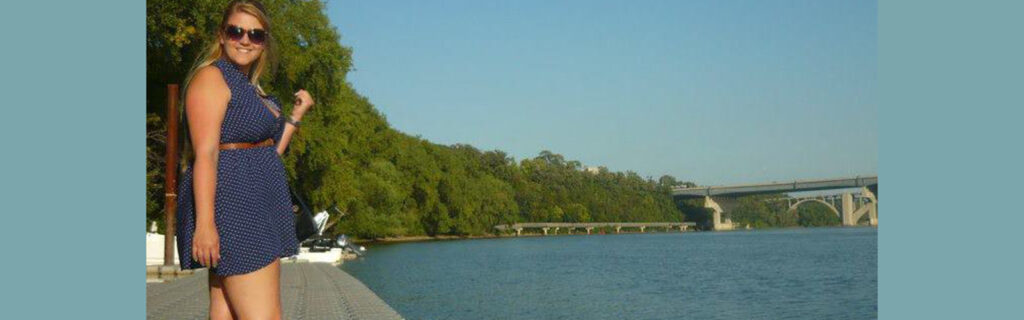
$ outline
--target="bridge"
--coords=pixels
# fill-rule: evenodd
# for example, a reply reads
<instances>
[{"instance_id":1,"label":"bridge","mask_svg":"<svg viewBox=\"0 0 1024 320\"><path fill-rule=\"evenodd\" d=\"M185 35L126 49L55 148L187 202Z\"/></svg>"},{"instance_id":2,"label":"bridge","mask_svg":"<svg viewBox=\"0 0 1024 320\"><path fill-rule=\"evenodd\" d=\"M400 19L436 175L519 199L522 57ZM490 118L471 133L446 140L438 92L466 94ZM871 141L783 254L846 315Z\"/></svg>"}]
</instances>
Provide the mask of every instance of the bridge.
<instances>
[{"instance_id":1,"label":"bridge","mask_svg":"<svg viewBox=\"0 0 1024 320\"><path fill-rule=\"evenodd\" d=\"M689 199L704 198L704 207L713 210L713 230L730 230L736 228L731 219L731 212L738 204L737 197L761 194L782 193L857 188L862 188L855 200L854 193L845 193L828 201L824 198L789 198L791 211L801 204L812 201L823 203L840 216L844 226L851 226L856 225L860 218L867 214L869 218L869 225L877 226L877 205L878 183L877 176L858 177L847 178L806 180L723 186L693 187L689 188L679 187L673 189L673 196L677 198ZM840 204L841 210L836 208L836 204Z\"/></svg>"},{"instance_id":2,"label":"bridge","mask_svg":"<svg viewBox=\"0 0 1024 320\"><path fill-rule=\"evenodd\" d=\"M651 227L664 228L667 230L678 229L682 232L688 228L697 225L693 222L605 222L601 223L516 223L509 225L498 225L493 228L503 232L511 230L515 231L517 236L521 235L522 231L527 228L534 229L541 229L546 236L552 229L555 235L561 228L565 228L568 234L572 234L574 229L584 229L589 235L594 228L605 227L615 228L616 234L620 232L622 228L632 228L639 229L640 232L645 232L646 228Z\"/></svg>"},{"instance_id":3,"label":"bridge","mask_svg":"<svg viewBox=\"0 0 1024 320\"><path fill-rule=\"evenodd\" d=\"M774 202L786 202L789 212L796 211L797 207L803 203L814 202L820 203L824 205L843 221L843 225L856 225L859 220L863 217L865 213L869 213L869 223L872 225L877 225L877 213L870 215L870 210L878 208L872 208L871 204L876 201L870 193L866 195L861 192L846 192L848 193L825 195L821 195L801 197L792 197L769 199L765 201ZM843 212L848 212L848 214L843 214Z\"/></svg>"}]
</instances>

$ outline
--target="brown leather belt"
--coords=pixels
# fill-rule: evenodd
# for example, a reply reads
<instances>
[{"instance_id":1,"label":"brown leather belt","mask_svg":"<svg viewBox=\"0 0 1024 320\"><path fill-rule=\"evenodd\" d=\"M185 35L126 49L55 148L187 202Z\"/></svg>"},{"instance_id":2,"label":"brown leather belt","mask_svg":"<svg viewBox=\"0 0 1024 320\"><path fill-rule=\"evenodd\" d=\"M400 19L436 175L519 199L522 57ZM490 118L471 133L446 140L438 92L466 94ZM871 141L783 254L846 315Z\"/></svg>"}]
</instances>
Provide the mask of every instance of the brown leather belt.
<instances>
[{"instance_id":1,"label":"brown leather belt","mask_svg":"<svg viewBox=\"0 0 1024 320\"><path fill-rule=\"evenodd\" d=\"M230 143L220 144L219 147L220 150L226 150L245 149L270 146L274 145L274 141L271 137L263 141L254 143L246 142Z\"/></svg>"}]
</instances>

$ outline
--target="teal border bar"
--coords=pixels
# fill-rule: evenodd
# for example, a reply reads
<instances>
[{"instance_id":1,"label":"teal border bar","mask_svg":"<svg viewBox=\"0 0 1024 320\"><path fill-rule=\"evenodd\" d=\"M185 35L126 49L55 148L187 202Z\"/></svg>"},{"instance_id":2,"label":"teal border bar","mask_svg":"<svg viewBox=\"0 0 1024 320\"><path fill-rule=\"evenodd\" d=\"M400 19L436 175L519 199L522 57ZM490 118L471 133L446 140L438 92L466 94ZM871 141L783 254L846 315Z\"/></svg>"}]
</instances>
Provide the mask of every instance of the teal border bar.
<instances>
[{"instance_id":1,"label":"teal border bar","mask_svg":"<svg viewBox=\"0 0 1024 320\"><path fill-rule=\"evenodd\" d=\"M0 86L3 108L0 136L3 142L0 160L0 194L3 220L0 224L3 268L0 274L3 319L145 319L144 245L143 238L145 219L145 1L116 1L3 1L0 5Z\"/></svg>"},{"instance_id":2,"label":"teal border bar","mask_svg":"<svg viewBox=\"0 0 1024 320\"><path fill-rule=\"evenodd\" d=\"M881 1L879 8L880 127L879 254L879 317L886 319L1008 319L1021 317L1022 264L1024 215L1016 200L1021 199L1022 161L1021 125L1024 66L1023 1Z\"/></svg>"}]
</instances>

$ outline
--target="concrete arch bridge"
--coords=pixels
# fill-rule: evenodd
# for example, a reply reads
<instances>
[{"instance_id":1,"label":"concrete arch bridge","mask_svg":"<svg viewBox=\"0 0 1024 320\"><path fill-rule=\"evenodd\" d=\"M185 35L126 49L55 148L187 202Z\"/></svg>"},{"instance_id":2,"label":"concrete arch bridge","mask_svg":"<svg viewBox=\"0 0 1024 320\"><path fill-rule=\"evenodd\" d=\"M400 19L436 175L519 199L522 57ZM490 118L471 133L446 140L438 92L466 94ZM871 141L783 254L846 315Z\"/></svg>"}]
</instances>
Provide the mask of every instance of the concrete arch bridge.
<instances>
[{"instance_id":1,"label":"concrete arch bridge","mask_svg":"<svg viewBox=\"0 0 1024 320\"><path fill-rule=\"evenodd\" d=\"M868 223L873 226L877 226L877 208L874 204L878 202L869 192L866 196L863 192L849 192L847 193L822 195L799 197L792 197L769 199L765 201L774 202L785 202L789 212L795 212L800 205L807 203L819 203L824 205L832 211L842 222L843 226L855 226L863 217L868 216Z\"/></svg>"},{"instance_id":2,"label":"concrete arch bridge","mask_svg":"<svg viewBox=\"0 0 1024 320\"><path fill-rule=\"evenodd\" d=\"M737 198L750 195L858 188L862 189L858 193L848 192L836 195L795 198L785 198L769 199L769 201L787 201L791 210L796 210L797 206L809 202L820 202L827 206L841 218L844 226L855 226L861 217L868 215L870 225L877 226L878 181L876 176L861 177L849 178L801 180L789 182L777 182L739 185L684 188L673 188L673 197L688 199L703 198L705 207L713 210L713 230L730 230L736 227L731 220L731 213L738 204Z\"/></svg>"}]
</instances>

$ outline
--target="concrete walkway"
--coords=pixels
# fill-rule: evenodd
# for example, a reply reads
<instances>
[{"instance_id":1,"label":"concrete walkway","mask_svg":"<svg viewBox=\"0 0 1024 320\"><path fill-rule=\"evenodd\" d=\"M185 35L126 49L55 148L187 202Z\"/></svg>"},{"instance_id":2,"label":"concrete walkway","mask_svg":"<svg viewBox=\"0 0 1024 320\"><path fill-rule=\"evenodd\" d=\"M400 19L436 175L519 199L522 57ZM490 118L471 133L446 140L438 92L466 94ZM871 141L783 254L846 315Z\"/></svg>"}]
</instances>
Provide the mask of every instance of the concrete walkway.
<instances>
[{"instance_id":1,"label":"concrete walkway","mask_svg":"<svg viewBox=\"0 0 1024 320\"><path fill-rule=\"evenodd\" d=\"M293 320L304 319L403 319L400 315L363 284L352 276L327 263L282 263L281 288L282 294L283 319ZM146 289L147 319L207 319L208 313L209 294L207 290L207 269L200 269L194 275L162 283L148 283Z\"/></svg>"}]
</instances>

